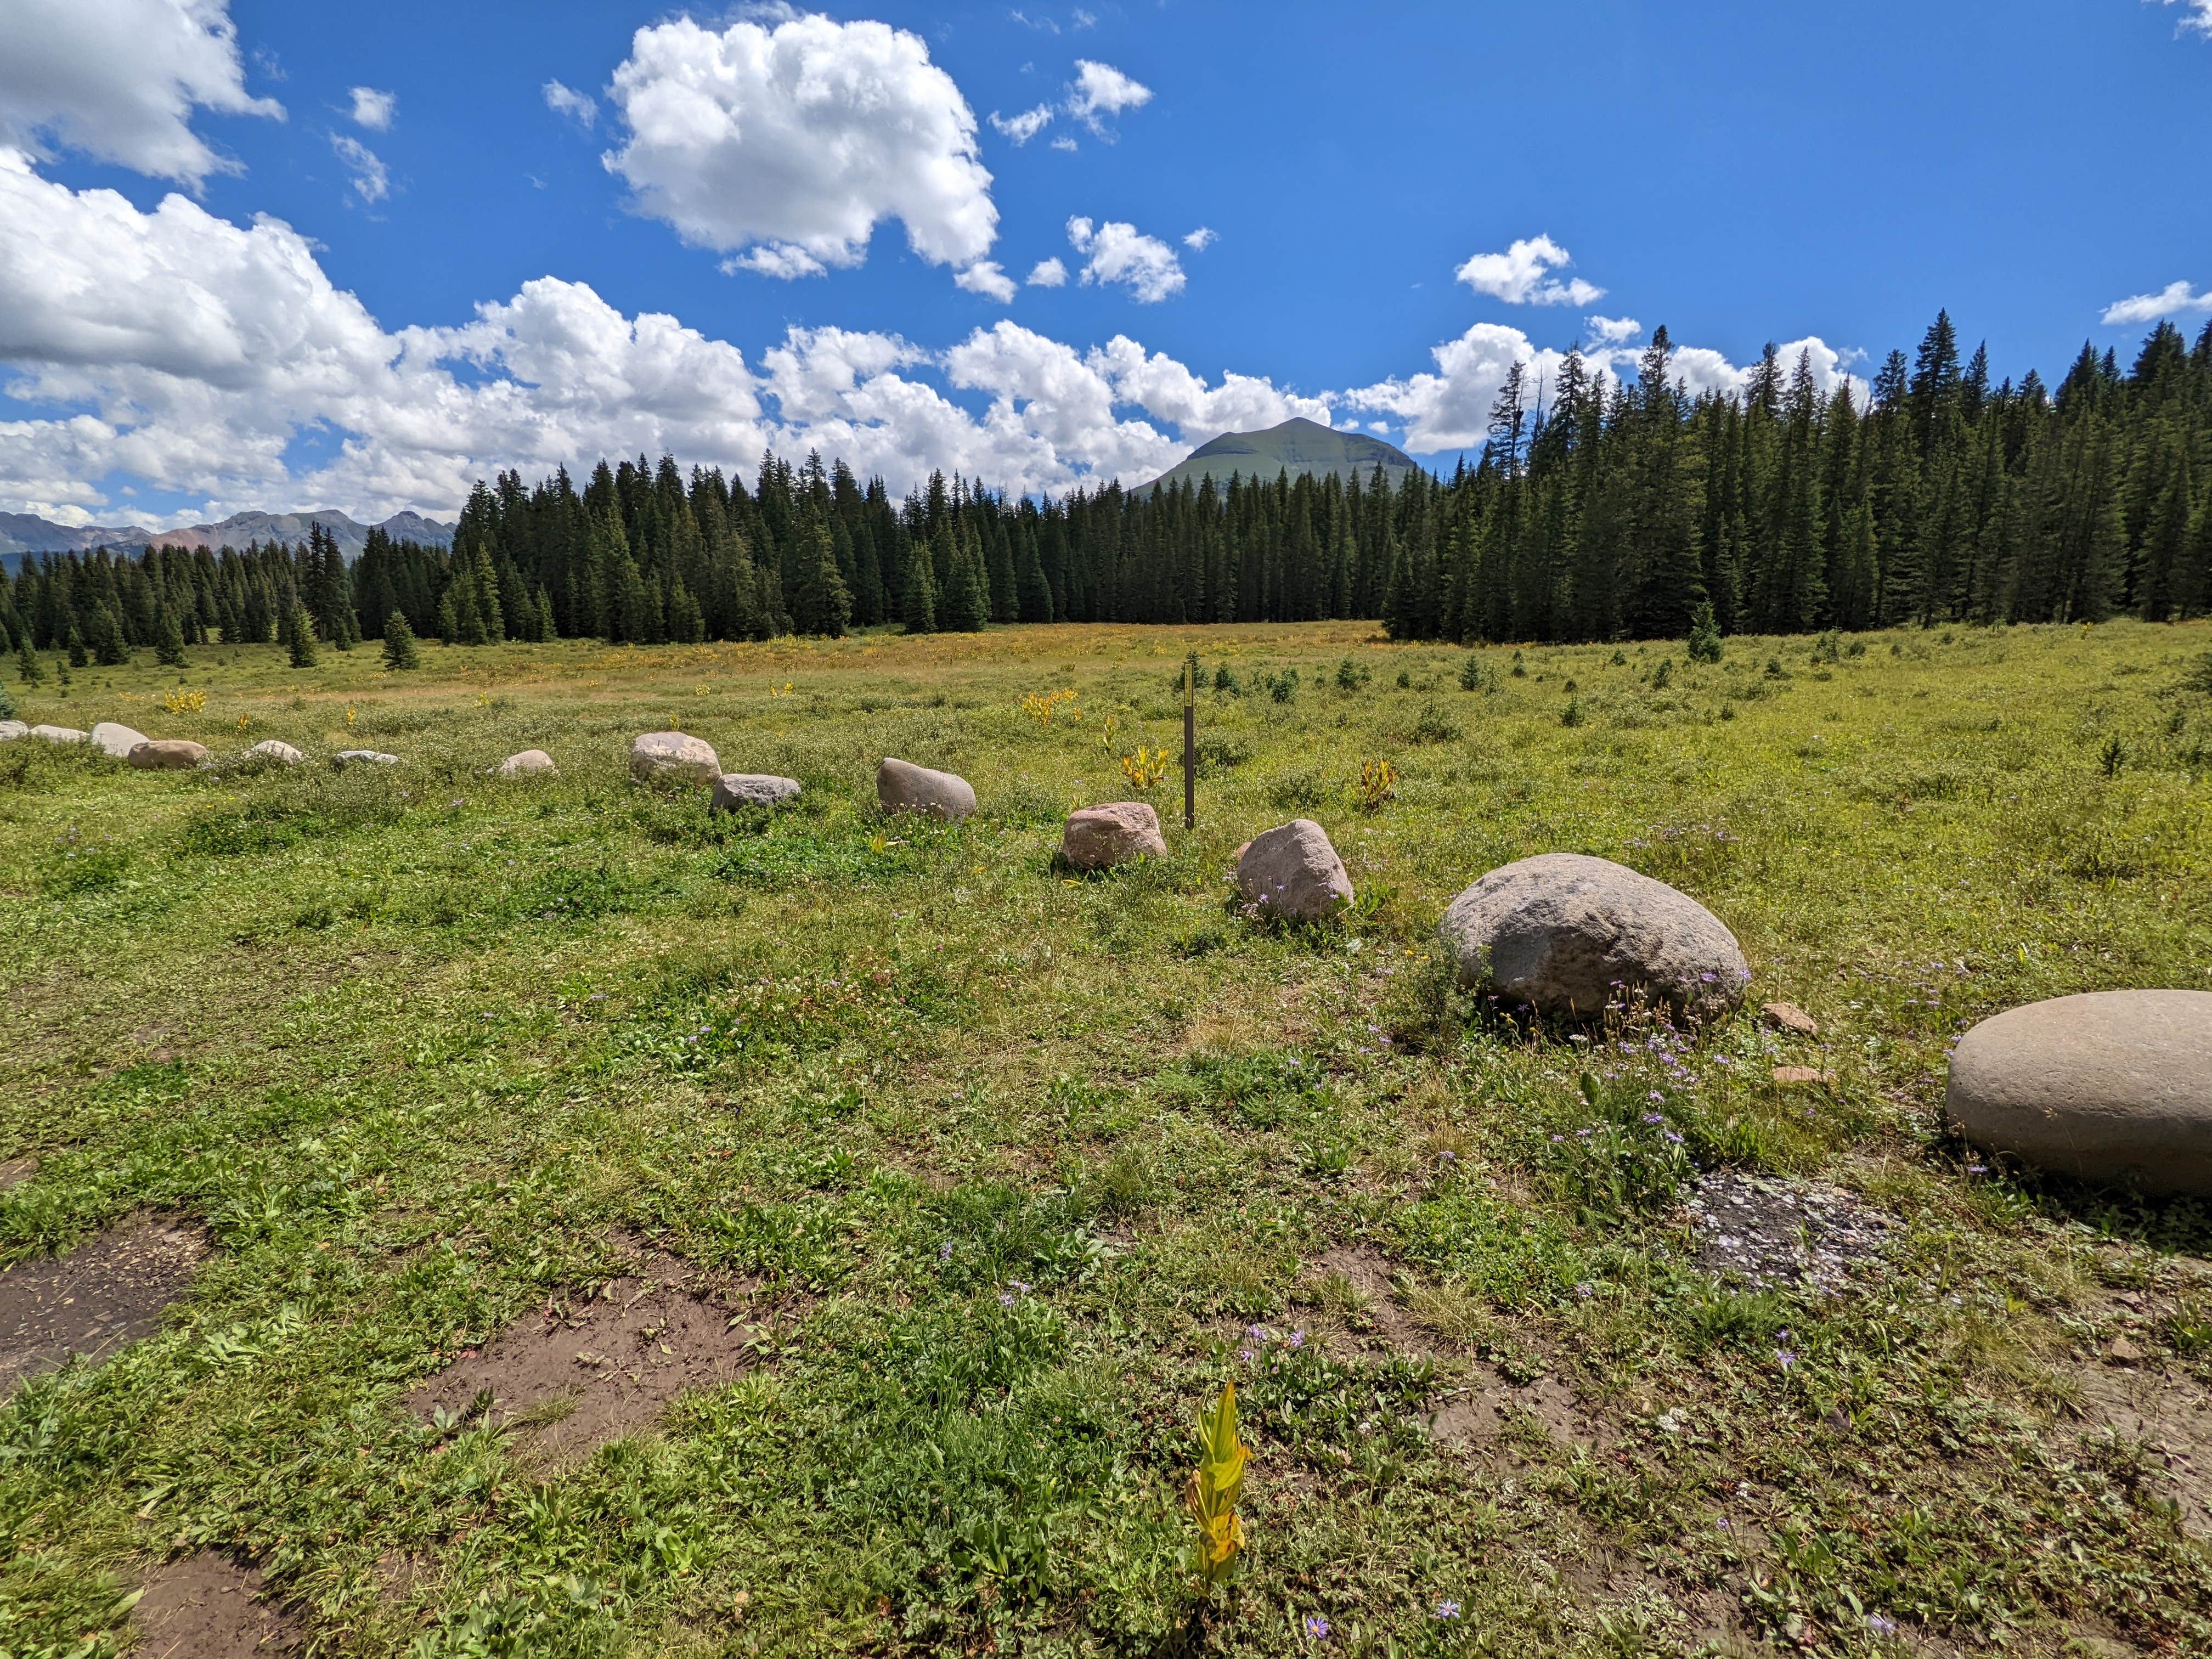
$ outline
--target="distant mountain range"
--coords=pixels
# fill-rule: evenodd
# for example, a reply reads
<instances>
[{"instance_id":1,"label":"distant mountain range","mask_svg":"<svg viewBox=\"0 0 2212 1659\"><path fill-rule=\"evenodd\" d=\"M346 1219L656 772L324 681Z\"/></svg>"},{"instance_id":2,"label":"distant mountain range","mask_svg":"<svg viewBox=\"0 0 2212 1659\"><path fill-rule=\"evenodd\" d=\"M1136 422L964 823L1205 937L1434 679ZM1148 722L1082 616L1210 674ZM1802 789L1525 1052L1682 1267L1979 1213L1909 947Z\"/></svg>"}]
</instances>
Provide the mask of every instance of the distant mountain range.
<instances>
[{"instance_id":1,"label":"distant mountain range","mask_svg":"<svg viewBox=\"0 0 2212 1659\"><path fill-rule=\"evenodd\" d=\"M0 513L0 568L13 568L26 556L47 552L83 551L101 547L136 551L148 545L197 548L244 547L250 542L305 543L310 524L319 524L329 532L349 559L360 556L371 528L381 528L395 539L449 546L455 527L404 510L375 526L361 524L342 512L329 509L303 514L240 513L217 523L159 532L129 526L72 526L58 524L33 514Z\"/></svg>"},{"instance_id":2,"label":"distant mountain range","mask_svg":"<svg viewBox=\"0 0 2212 1659\"><path fill-rule=\"evenodd\" d=\"M1387 442L1359 433L1336 430L1303 418L1295 418L1260 432L1225 434L1211 440L1152 484L1139 486L1139 494L1158 485L1197 484L1204 477L1212 476L1218 486L1225 486L1233 474L1271 482L1279 474L1349 477L1355 472L1364 481L1379 462L1395 489L1418 467L1409 456Z\"/></svg>"}]
</instances>

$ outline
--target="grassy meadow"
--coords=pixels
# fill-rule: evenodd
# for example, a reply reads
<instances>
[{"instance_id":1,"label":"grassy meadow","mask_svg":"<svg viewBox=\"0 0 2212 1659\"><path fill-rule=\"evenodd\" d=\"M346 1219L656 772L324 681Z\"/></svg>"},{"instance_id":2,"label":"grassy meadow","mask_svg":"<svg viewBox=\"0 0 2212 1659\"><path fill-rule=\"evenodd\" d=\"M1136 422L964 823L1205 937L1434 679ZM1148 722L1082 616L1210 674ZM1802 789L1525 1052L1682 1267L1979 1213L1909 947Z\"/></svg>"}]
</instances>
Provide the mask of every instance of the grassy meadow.
<instances>
[{"instance_id":1,"label":"grassy meadow","mask_svg":"<svg viewBox=\"0 0 2212 1659\"><path fill-rule=\"evenodd\" d=\"M425 647L419 672L387 674L370 646L297 670L258 647L7 684L21 718L200 739L218 762L204 774L137 774L82 750L0 744L0 1263L34 1263L149 1213L204 1226L210 1250L160 1332L112 1358L40 1376L0 1407L0 1656L106 1656L134 1641L132 1597L162 1563L211 1550L265 1574L313 1652L353 1655L2161 1653L2212 1651L2212 1218L2204 1206L2039 1183L1946 1139L1940 1116L1947 1045L1973 1020L2023 1001L2097 988L2212 983L2212 627L2123 624L1731 641L1719 665L1656 645L1462 650L1385 643L1369 625L1051 629L714 647ZM1736 931L1755 973L1745 1013L1704 1038L1517 1030L1452 988L1431 945L1443 904L1493 866L1553 849L1603 854L1686 890ZM408 1392L555 1299L588 1297L648 1248L716 1275L754 1334L745 1375L558 1468L483 1410L411 1411ZM1829 1295L1714 1273L1681 1204L1701 1177L1735 1170L1782 1191L1835 1188L1889 1225L1887 1249ZM1182 741L1174 676L1187 648L1204 663L1197 830L1182 830L1179 771L1155 787L1170 859L1084 879L1054 861L1067 809L1131 796L1118 757ZM1359 892L1342 927L1289 933L1239 915L1224 876L1241 841L1298 815L1329 830ZM1186 1565L1195 1412L1234 1378L1254 1455L1243 1499L1250 1545L1227 1588L1202 1594ZM672 725L708 738L728 769L799 778L794 808L709 818L704 792L633 786L629 738ZM872 770L886 753L969 777L981 809L959 826L878 817ZM1785 999L1814 1017L1817 1039L1768 1030L1756 1005ZM317 763L256 770L234 757L274 736ZM560 775L502 781L484 769L536 746ZM343 747L389 750L403 766L330 770ZM1359 799L1363 763L1396 767L1391 799ZM1834 1073L1832 1085L1779 1086L1778 1065Z\"/></svg>"}]
</instances>

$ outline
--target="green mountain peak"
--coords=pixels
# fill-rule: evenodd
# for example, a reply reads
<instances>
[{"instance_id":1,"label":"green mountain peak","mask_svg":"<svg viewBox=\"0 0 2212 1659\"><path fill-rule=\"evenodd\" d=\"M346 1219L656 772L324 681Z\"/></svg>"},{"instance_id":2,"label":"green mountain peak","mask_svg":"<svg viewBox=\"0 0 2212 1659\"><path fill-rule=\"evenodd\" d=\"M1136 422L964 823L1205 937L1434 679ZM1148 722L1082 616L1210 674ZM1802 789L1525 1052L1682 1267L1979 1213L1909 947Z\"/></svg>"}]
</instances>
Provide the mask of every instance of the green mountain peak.
<instances>
[{"instance_id":1,"label":"green mountain peak","mask_svg":"<svg viewBox=\"0 0 2212 1659\"><path fill-rule=\"evenodd\" d=\"M1190 456L1150 484L1139 487L1139 494L1162 485L1193 484L1211 475L1218 488L1226 486L1232 475L1272 482L1279 473L1348 478L1356 472L1364 482L1379 463L1395 488L1418 465L1394 445L1368 434L1334 429L1297 416L1263 431L1224 434L1197 447Z\"/></svg>"}]
</instances>

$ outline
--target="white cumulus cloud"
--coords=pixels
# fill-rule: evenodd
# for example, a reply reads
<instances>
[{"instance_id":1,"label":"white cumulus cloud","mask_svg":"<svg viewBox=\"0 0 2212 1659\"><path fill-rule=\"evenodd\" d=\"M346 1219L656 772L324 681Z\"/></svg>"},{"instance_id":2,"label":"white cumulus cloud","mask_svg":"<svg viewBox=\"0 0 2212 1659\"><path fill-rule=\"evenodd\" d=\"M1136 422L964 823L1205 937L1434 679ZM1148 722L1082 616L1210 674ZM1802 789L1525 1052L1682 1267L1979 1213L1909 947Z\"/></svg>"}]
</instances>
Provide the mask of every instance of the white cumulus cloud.
<instances>
[{"instance_id":1,"label":"white cumulus cloud","mask_svg":"<svg viewBox=\"0 0 2212 1659\"><path fill-rule=\"evenodd\" d=\"M2212 313L2212 289L2196 292L2186 281L2176 281L2158 293L2133 295L2112 304L2102 314L2102 322L2108 325L2132 325L2197 313Z\"/></svg>"},{"instance_id":2,"label":"white cumulus cloud","mask_svg":"<svg viewBox=\"0 0 2212 1659\"><path fill-rule=\"evenodd\" d=\"M1591 340L1601 344L1617 345L1636 339L1643 331L1641 324L1637 319L1626 318L1616 319L1596 314L1585 318L1585 325Z\"/></svg>"},{"instance_id":3,"label":"white cumulus cloud","mask_svg":"<svg viewBox=\"0 0 2212 1659\"><path fill-rule=\"evenodd\" d=\"M1110 136L1105 125L1107 118L1146 105L1153 96L1152 90L1109 64L1080 58L1076 63L1077 76L1066 106L1068 113L1101 137Z\"/></svg>"},{"instance_id":4,"label":"white cumulus cloud","mask_svg":"<svg viewBox=\"0 0 2212 1659\"><path fill-rule=\"evenodd\" d=\"M1053 120L1054 112L1049 105L1040 105L1006 118L994 110L988 118L993 128L1018 147L1026 144Z\"/></svg>"},{"instance_id":5,"label":"white cumulus cloud","mask_svg":"<svg viewBox=\"0 0 2212 1659\"><path fill-rule=\"evenodd\" d=\"M627 142L604 160L629 185L640 210L669 222L687 241L734 255L737 267L791 276L860 264L874 226L890 217L902 222L912 249L930 263L966 267L989 252L999 217L977 151L976 119L949 75L932 63L921 37L872 21L843 24L811 15L768 27L742 20L717 33L686 18L638 29L629 58L614 72L611 94L629 130Z\"/></svg>"},{"instance_id":6,"label":"white cumulus cloud","mask_svg":"<svg viewBox=\"0 0 2212 1659\"><path fill-rule=\"evenodd\" d=\"M397 98L394 93L364 86L350 88L351 118L356 124L368 130L380 131L388 131L396 111Z\"/></svg>"},{"instance_id":7,"label":"white cumulus cloud","mask_svg":"<svg viewBox=\"0 0 2212 1659\"><path fill-rule=\"evenodd\" d=\"M1587 306L1603 297L1606 290L1577 277L1562 283L1548 273L1572 263L1570 255L1547 235L1516 240L1504 253L1474 254L1455 271L1455 278L1480 293L1511 304Z\"/></svg>"},{"instance_id":8,"label":"white cumulus cloud","mask_svg":"<svg viewBox=\"0 0 2212 1659\"><path fill-rule=\"evenodd\" d=\"M980 261L958 271L954 279L956 286L966 291L1004 303L1010 303L1015 296L1017 285L996 261Z\"/></svg>"},{"instance_id":9,"label":"white cumulus cloud","mask_svg":"<svg viewBox=\"0 0 2212 1659\"><path fill-rule=\"evenodd\" d=\"M1071 137L1064 135L1054 138L1051 143L1050 148L1057 151L1073 153L1078 150L1079 145L1076 140Z\"/></svg>"},{"instance_id":10,"label":"white cumulus cloud","mask_svg":"<svg viewBox=\"0 0 2212 1659\"><path fill-rule=\"evenodd\" d=\"M389 193L389 173L386 164L374 152L349 135L333 134L331 139L333 149L348 171L353 188L364 203L374 204L386 199Z\"/></svg>"},{"instance_id":11,"label":"white cumulus cloud","mask_svg":"<svg viewBox=\"0 0 2212 1659\"><path fill-rule=\"evenodd\" d=\"M1182 240L1184 245L1195 252L1203 252L1219 239L1217 233L1209 227L1201 226L1187 234Z\"/></svg>"},{"instance_id":12,"label":"white cumulus cloud","mask_svg":"<svg viewBox=\"0 0 2212 1659\"><path fill-rule=\"evenodd\" d=\"M2212 37L2212 0L2162 0L2165 4L2181 4L2185 9L2185 14L2179 26L2181 31L2192 32Z\"/></svg>"},{"instance_id":13,"label":"white cumulus cloud","mask_svg":"<svg viewBox=\"0 0 2212 1659\"><path fill-rule=\"evenodd\" d=\"M542 94L549 109L575 123L580 127L587 131L595 124L599 106L591 96L569 88L557 79L550 79L543 84Z\"/></svg>"},{"instance_id":14,"label":"white cumulus cloud","mask_svg":"<svg viewBox=\"0 0 2212 1659\"><path fill-rule=\"evenodd\" d=\"M1404 422L1406 447L1417 453L1479 447L1486 439L1491 409L1515 361L1523 364L1532 402L1541 388L1556 383L1565 353L1536 346L1522 330L1504 325L1477 323L1460 336L1431 349L1435 369L1329 396L1331 401L1352 409L1388 412ZM1711 348L1678 345L1670 360L1668 374L1694 395L1704 392L1739 395L1751 372ZM1817 388L1824 397L1845 383L1863 401L1866 382L1847 373L1850 355L1813 336L1777 348L1786 376L1804 356ZM1580 352L1587 369L1601 376L1634 380L1642 353L1626 343L1596 343Z\"/></svg>"},{"instance_id":15,"label":"white cumulus cloud","mask_svg":"<svg viewBox=\"0 0 2212 1659\"><path fill-rule=\"evenodd\" d=\"M237 170L237 164L210 148L190 126L194 109L283 118L281 104L248 95L227 0L9 0L0 52L0 142L39 156L48 139L144 173L198 186L211 173Z\"/></svg>"},{"instance_id":16,"label":"white cumulus cloud","mask_svg":"<svg viewBox=\"0 0 2212 1659\"><path fill-rule=\"evenodd\" d=\"M404 507L451 514L476 479L513 466L531 477L608 455L672 453L687 460L748 469L763 448L839 456L901 491L941 467L1025 491L1151 478L1219 429L1270 425L1296 412L1327 421L1328 404L1234 374L1212 381L1123 336L1087 352L1001 321L939 353L880 331L793 328L749 363L742 350L660 313L623 314L585 284L541 276L457 325L387 328L325 275L309 241L273 218L234 224L173 193L149 213L113 191L73 191L41 177L21 152L0 150L0 505L88 523L125 514L107 479L184 496L179 523L253 507L336 505L369 519ZM308 469L287 459L306 432L334 434L337 452Z\"/></svg>"},{"instance_id":17,"label":"white cumulus cloud","mask_svg":"<svg viewBox=\"0 0 2212 1659\"><path fill-rule=\"evenodd\" d=\"M1079 276L1082 284L1123 285L1139 303L1158 303L1182 290L1188 280L1173 250L1163 241L1142 234L1127 222L1109 222L1099 226L1085 216L1071 217L1066 227L1072 246L1087 257Z\"/></svg>"},{"instance_id":18,"label":"white cumulus cloud","mask_svg":"<svg viewBox=\"0 0 2212 1659\"><path fill-rule=\"evenodd\" d=\"M1065 286L1069 279L1066 264L1058 257L1050 257L1040 261L1033 266L1026 280L1028 285L1054 289Z\"/></svg>"}]
</instances>

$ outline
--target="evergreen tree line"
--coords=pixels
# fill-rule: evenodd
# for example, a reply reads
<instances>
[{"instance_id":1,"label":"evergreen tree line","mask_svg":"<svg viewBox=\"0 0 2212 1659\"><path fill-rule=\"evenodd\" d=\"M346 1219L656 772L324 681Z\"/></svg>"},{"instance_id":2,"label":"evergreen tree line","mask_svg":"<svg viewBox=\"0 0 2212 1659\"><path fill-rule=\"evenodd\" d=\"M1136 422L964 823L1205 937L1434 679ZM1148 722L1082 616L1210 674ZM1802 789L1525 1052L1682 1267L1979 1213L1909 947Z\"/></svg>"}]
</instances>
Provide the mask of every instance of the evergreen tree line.
<instances>
[{"instance_id":1,"label":"evergreen tree line","mask_svg":"<svg viewBox=\"0 0 2212 1659\"><path fill-rule=\"evenodd\" d=\"M2191 347L2171 322L2156 326L2128 372L2087 344L2053 395L2035 373L1992 386L1985 348L1962 362L1952 320L1940 313L1911 361L1892 352L1862 400L1846 383L1820 393L1808 356L1785 364L1770 345L1740 395L1691 395L1672 374L1667 331L1656 331L1632 380L1607 381L1571 352L1553 386L1538 388L1516 368L1495 402L1480 464L1454 480L1437 521L1401 541L1382 616L1395 636L1479 641L1678 637L1695 630L1780 633L1956 622L2095 621L2123 613L2162 621L2212 609L2212 324Z\"/></svg>"},{"instance_id":2,"label":"evergreen tree line","mask_svg":"<svg viewBox=\"0 0 2212 1659\"><path fill-rule=\"evenodd\" d=\"M1964 361L1948 313L1932 324L1912 361L1893 351L1862 398L1846 384L1822 395L1808 358L1785 364L1770 346L1741 393L1689 393L1659 329L1632 380L1601 376L1572 352L1547 386L1515 368L1497 400L1480 462L1449 477L1246 478L1134 491L1113 484L1057 498L1013 497L940 473L899 501L843 465L763 457L754 483L672 460L599 463L580 491L565 469L530 488L513 471L475 488L448 549L394 540L378 529L351 567L319 526L306 546L47 556L0 582L0 644L119 662L132 647L311 638L343 648L393 629L460 644L582 636L648 644L843 633L859 626L971 632L994 622L1200 623L1379 617L1396 638L1556 641L1978 622L2186 617L2212 609L2212 324L2191 346L2170 322L2155 327L2129 370L2087 345L2054 394L2034 373L1992 386L1984 349Z\"/></svg>"}]
</instances>

